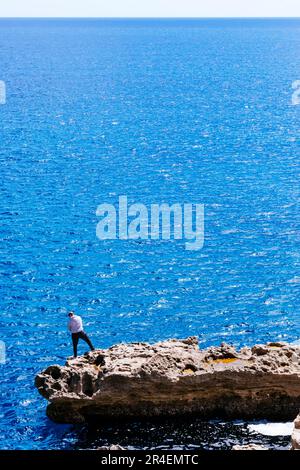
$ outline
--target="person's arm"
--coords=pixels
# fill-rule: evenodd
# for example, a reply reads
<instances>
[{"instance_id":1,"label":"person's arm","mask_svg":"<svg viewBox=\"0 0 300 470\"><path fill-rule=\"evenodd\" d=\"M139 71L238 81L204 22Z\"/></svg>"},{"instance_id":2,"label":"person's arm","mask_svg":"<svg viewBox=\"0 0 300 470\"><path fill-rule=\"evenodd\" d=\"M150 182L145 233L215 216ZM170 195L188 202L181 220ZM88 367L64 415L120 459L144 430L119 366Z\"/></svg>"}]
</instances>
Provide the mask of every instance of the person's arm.
<instances>
[{"instance_id":1,"label":"person's arm","mask_svg":"<svg viewBox=\"0 0 300 470\"><path fill-rule=\"evenodd\" d=\"M67 328L70 332L71 330L71 324L70 320L67 324Z\"/></svg>"}]
</instances>

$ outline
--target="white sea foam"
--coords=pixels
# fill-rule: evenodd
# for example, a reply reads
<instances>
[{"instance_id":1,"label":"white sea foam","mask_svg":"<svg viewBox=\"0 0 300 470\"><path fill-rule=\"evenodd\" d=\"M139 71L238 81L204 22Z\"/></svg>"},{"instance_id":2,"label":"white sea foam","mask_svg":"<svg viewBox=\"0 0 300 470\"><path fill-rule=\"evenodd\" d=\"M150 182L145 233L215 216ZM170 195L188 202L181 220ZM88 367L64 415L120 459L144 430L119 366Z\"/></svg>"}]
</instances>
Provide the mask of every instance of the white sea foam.
<instances>
[{"instance_id":1,"label":"white sea foam","mask_svg":"<svg viewBox=\"0 0 300 470\"><path fill-rule=\"evenodd\" d=\"M266 423L252 424L248 426L250 431L258 433L263 435L270 436L288 436L292 434L293 428L293 422L289 422L285 423Z\"/></svg>"}]
</instances>

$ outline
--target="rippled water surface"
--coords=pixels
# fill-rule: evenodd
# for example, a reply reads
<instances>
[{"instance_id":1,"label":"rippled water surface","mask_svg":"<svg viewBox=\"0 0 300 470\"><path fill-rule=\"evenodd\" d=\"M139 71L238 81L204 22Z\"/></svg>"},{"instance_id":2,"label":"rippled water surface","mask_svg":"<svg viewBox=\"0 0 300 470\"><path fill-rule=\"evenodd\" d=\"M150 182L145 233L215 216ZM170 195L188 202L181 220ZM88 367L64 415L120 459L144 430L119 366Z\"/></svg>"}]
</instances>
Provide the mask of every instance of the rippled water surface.
<instances>
[{"instance_id":1,"label":"rippled water surface","mask_svg":"<svg viewBox=\"0 0 300 470\"><path fill-rule=\"evenodd\" d=\"M177 446L228 447L233 441L250 439L246 424L186 422L179 425L174 422L155 424L152 431L140 423L91 429L55 425L45 418L45 402L33 388L35 373L53 363L62 364L71 351L70 340L66 331L66 309L73 309L83 316L86 329L97 347L105 347L120 341L154 341L170 337L199 336L201 347L226 341L238 346L271 340L297 341L300 332L299 311L299 106L291 106L292 82L300 77L300 21L294 21L40 21L1 20L0 25L0 77L7 85L7 105L0 106L1 238L1 338L7 346L7 361L1 367L0 445L2 449L86 448L118 442L133 447ZM96 237L96 207L103 202L116 203L119 195L127 195L129 203L193 202L205 204L205 245L201 251L185 251L183 241L99 241ZM289 440L285 438L272 438L272 445L284 447Z\"/></svg>"}]
</instances>

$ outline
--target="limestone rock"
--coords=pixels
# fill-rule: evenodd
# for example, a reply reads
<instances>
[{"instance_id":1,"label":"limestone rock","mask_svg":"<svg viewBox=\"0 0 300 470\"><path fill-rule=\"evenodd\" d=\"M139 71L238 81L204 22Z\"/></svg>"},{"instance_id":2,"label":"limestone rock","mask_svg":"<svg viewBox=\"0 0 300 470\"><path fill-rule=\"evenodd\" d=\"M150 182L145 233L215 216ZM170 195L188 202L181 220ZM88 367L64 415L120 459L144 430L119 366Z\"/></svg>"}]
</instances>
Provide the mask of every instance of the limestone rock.
<instances>
[{"instance_id":1,"label":"limestone rock","mask_svg":"<svg viewBox=\"0 0 300 470\"><path fill-rule=\"evenodd\" d=\"M294 423L294 429L292 435L292 449L295 450L300 450L300 413L295 420Z\"/></svg>"},{"instance_id":2,"label":"limestone rock","mask_svg":"<svg viewBox=\"0 0 300 470\"><path fill-rule=\"evenodd\" d=\"M292 420L300 409L300 347L281 343L272 343L236 350L231 346L223 343L220 347L211 347L205 350L199 350L197 338L192 337L182 340L174 339L153 344L141 343L119 344L105 350L97 350L67 361L65 366L53 365L36 376L35 384L40 393L50 402L47 409L47 414L52 420L62 423L80 423L91 420L100 420L124 417L149 417L191 414L206 418L215 417L226 418Z\"/></svg>"},{"instance_id":3,"label":"limestone rock","mask_svg":"<svg viewBox=\"0 0 300 470\"><path fill-rule=\"evenodd\" d=\"M111 444L113 445L100 447L96 450L101 450L116 451L120 451L127 450L121 446L117 444Z\"/></svg>"},{"instance_id":4,"label":"limestone rock","mask_svg":"<svg viewBox=\"0 0 300 470\"><path fill-rule=\"evenodd\" d=\"M251 450L268 450L268 448L267 447L255 444L249 444L245 445L236 445L232 447L232 450L238 451Z\"/></svg>"}]
</instances>

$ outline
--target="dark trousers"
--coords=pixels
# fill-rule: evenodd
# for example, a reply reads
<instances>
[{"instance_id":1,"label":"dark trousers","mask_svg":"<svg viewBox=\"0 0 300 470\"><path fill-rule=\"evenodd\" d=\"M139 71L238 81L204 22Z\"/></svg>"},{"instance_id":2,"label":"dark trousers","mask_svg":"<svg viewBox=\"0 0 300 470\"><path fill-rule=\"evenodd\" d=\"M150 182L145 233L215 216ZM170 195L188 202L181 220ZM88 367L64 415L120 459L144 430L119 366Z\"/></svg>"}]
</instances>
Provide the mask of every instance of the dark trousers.
<instances>
[{"instance_id":1,"label":"dark trousers","mask_svg":"<svg viewBox=\"0 0 300 470\"><path fill-rule=\"evenodd\" d=\"M94 347L86 333L83 331L80 332L72 334L72 338L74 354L74 357L77 357L77 347L79 340L80 339L81 339L87 343L91 350L94 350Z\"/></svg>"}]
</instances>

